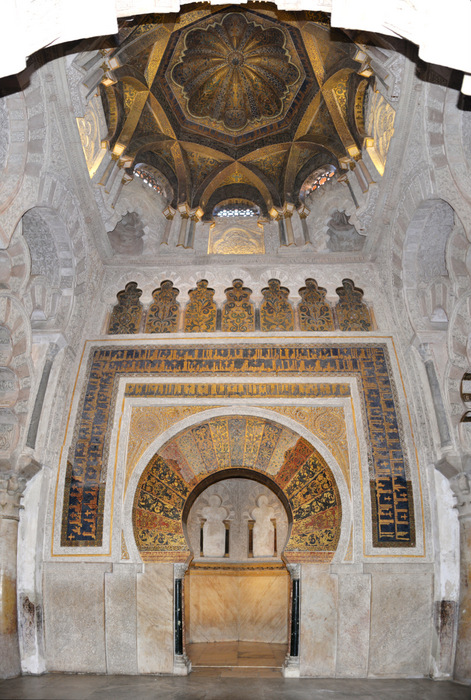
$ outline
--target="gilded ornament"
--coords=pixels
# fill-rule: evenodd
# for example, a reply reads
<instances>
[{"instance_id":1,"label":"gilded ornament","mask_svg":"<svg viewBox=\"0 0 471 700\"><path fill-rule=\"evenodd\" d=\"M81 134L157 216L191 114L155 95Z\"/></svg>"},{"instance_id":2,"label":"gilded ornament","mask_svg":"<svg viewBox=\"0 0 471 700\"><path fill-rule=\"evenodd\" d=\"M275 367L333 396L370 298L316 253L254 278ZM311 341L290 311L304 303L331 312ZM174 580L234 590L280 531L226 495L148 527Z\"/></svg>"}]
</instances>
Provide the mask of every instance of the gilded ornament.
<instances>
[{"instance_id":1,"label":"gilded ornament","mask_svg":"<svg viewBox=\"0 0 471 700\"><path fill-rule=\"evenodd\" d=\"M226 289L225 292L227 299L223 306L222 313L222 322L221 327L222 331L231 332L247 332L255 330L255 317L254 306L250 301L252 290L243 286L243 281L239 279L235 279L232 284L233 286Z\"/></svg>"},{"instance_id":2,"label":"gilded ornament","mask_svg":"<svg viewBox=\"0 0 471 700\"><path fill-rule=\"evenodd\" d=\"M188 30L185 39L185 48L180 60L173 68L171 74L172 80L182 88L189 114L195 118L208 118L211 122L222 125L230 131L238 131L263 119L271 120L279 117L286 109L286 99L289 94L289 88L300 79L300 71L291 60L286 47L286 36L282 29L274 26L266 28L248 19L242 12L232 12L203 28L198 27Z\"/></svg>"},{"instance_id":3,"label":"gilded ornament","mask_svg":"<svg viewBox=\"0 0 471 700\"><path fill-rule=\"evenodd\" d=\"M268 287L262 289L263 300L260 309L260 325L262 331L289 331L294 330L294 312L292 307L287 299L289 294L289 289L285 287L280 286L280 281L276 279L272 279L268 281Z\"/></svg>"},{"instance_id":4,"label":"gilded ornament","mask_svg":"<svg viewBox=\"0 0 471 700\"><path fill-rule=\"evenodd\" d=\"M190 301L186 304L184 328L185 332L214 332L216 328L217 309L213 297L215 292L213 288L208 288L208 284L207 280L201 280L197 282L197 287L189 291Z\"/></svg>"},{"instance_id":5,"label":"gilded ornament","mask_svg":"<svg viewBox=\"0 0 471 700\"><path fill-rule=\"evenodd\" d=\"M333 312L330 306L326 300L326 289L319 287L316 280L310 278L305 280L306 286L299 289L299 293L302 300L298 305L299 322L301 330L306 331L327 331L334 330L334 325Z\"/></svg>"},{"instance_id":6,"label":"gilded ornament","mask_svg":"<svg viewBox=\"0 0 471 700\"><path fill-rule=\"evenodd\" d=\"M183 432L195 438L193 450L200 453L200 460L208 465L207 472L197 475L198 481L211 472L236 467L248 467L243 455L243 444L247 453L252 453L256 460L251 468L271 476L281 485L289 501L293 515L293 528L285 550L291 561L300 555L311 561L321 552L334 554L340 535L341 513L340 496L332 473L323 459L308 442L300 439L292 430L267 419L242 416L216 417ZM190 482L183 477L186 467L180 449L182 433L174 438L152 458L140 478L134 499L133 524L137 546L141 553L154 553L156 560L164 560L170 552L184 553L188 549L182 528L182 513L185 500L195 483L194 475ZM283 435L289 436L293 448L280 460L275 448ZM287 474L288 461L290 474L284 488L278 480L278 474ZM269 469L275 455L277 462L274 469ZM259 430L253 431L254 423L258 425Z\"/></svg>"},{"instance_id":7,"label":"gilded ornament","mask_svg":"<svg viewBox=\"0 0 471 700\"><path fill-rule=\"evenodd\" d=\"M178 323L180 307L176 299L180 291L172 286L174 285L169 279L162 282L160 287L152 292L153 301L148 310L145 328L145 333L161 333L176 332L178 329Z\"/></svg>"},{"instance_id":8,"label":"gilded ornament","mask_svg":"<svg viewBox=\"0 0 471 700\"><path fill-rule=\"evenodd\" d=\"M368 308L362 300L363 296L363 291L355 286L353 281L345 278L342 282L342 287L335 289L340 299L335 308L339 328L343 331L370 331L372 328L372 322L370 313Z\"/></svg>"},{"instance_id":9,"label":"gilded ornament","mask_svg":"<svg viewBox=\"0 0 471 700\"><path fill-rule=\"evenodd\" d=\"M135 282L129 282L122 291L117 293L118 302L113 309L110 318L108 330L108 334L134 334L139 332L141 319L143 310L142 305L139 300L142 294L142 290L140 290Z\"/></svg>"}]
</instances>

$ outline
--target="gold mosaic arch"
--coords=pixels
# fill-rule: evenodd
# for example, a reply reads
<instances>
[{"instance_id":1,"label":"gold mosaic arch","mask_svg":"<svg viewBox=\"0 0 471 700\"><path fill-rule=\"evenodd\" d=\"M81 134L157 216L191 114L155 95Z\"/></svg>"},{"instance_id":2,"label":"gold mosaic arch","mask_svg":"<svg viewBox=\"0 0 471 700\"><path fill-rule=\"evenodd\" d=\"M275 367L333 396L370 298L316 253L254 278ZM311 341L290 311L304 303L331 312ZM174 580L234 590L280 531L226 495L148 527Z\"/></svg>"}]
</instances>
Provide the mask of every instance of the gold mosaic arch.
<instances>
[{"instance_id":1,"label":"gold mosaic arch","mask_svg":"<svg viewBox=\"0 0 471 700\"><path fill-rule=\"evenodd\" d=\"M239 468L253 473L254 478L266 481L268 477L287 500L293 516L291 534L283 555L290 561L330 561L335 553L340 537L342 509L339 491L331 469L313 445L290 428L270 419L256 416L228 415L211 418L183 430L157 451L144 470L137 485L133 506L133 528L137 547L144 561L185 561L190 554L183 530L183 512L188 499L195 487L211 475Z\"/></svg>"}]
</instances>

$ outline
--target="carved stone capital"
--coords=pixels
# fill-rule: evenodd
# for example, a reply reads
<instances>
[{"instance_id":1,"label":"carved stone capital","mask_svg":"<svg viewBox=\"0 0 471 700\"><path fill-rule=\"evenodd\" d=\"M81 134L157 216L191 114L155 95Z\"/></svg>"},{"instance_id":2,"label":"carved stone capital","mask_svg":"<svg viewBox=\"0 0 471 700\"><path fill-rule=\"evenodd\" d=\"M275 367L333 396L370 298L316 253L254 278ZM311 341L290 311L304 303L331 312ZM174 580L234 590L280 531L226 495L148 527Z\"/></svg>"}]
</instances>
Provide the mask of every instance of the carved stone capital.
<instances>
[{"instance_id":1,"label":"carved stone capital","mask_svg":"<svg viewBox=\"0 0 471 700\"><path fill-rule=\"evenodd\" d=\"M22 507L20 502L27 483L41 468L40 464L30 456L23 453L20 457L14 460L0 460L0 518L19 520L19 511Z\"/></svg>"},{"instance_id":2,"label":"carved stone capital","mask_svg":"<svg viewBox=\"0 0 471 700\"><path fill-rule=\"evenodd\" d=\"M301 566L298 562L293 564L286 564L289 573L291 578L291 580L295 580L300 579L301 571Z\"/></svg>"},{"instance_id":3,"label":"carved stone capital","mask_svg":"<svg viewBox=\"0 0 471 700\"><path fill-rule=\"evenodd\" d=\"M467 472L462 472L450 480L450 485L456 498L456 507L458 510L460 520L471 519L471 471L465 471Z\"/></svg>"},{"instance_id":4,"label":"carved stone capital","mask_svg":"<svg viewBox=\"0 0 471 700\"><path fill-rule=\"evenodd\" d=\"M184 562L186 563L174 563L174 580L179 579L183 579L185 573L188 568L188 563Z\"/></svg>"},{"instance_id":5,"label":"carved stone capital","mask_svg":"<svg viewBox=\"0 0 471 700\"><path fill-rule=\"evenodd\" d=\"M17 462L16 471L20 477L28 481L34 476L42 469L42 465L36 460L28 453L27 448L19 455Z\"/></svg>"},{"instance_id":6,"label":"carved stone capital","mask_svg":"<svg viewBox=\"0 0 471 700\"><path fill-rule=\"evenodd\" d=\"M27 483L27 479L14 472L4 472L0 474L0 518L2 518L19 521L19 511L21 507L21 498Z\"/></svg>"}]
</instances>

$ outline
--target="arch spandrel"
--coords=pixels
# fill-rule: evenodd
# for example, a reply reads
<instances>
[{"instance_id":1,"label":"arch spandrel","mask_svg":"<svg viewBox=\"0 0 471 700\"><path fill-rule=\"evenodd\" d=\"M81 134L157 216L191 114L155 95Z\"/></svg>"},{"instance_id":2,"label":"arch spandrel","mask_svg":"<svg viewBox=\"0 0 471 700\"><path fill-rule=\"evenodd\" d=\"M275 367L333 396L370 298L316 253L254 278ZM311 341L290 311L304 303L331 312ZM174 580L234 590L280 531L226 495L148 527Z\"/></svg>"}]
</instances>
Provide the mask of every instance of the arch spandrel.
<instances>
[{"instance_id":1,"label":"arch spandrel","mask_svg":"<svg viewBox=\"0 0 471 700\"><path fill-rule=\"evenodd\" d=\"M284 555L288 561L330 561L334 555L339 541L342 515L342 507L338 487L330 467L311 443L288 427L266 418L255 416L218 416L184 429L164 445L152 458L142 473L135 492L133 508L133 528L137 547L143 560L166 561L184 561L191 555L184 532L184 512L194 495L209 478L218 479L229 477L236 470L248 477L266 484L281 495L292 515L292 527Z\"/></svg>"}]
</instances>

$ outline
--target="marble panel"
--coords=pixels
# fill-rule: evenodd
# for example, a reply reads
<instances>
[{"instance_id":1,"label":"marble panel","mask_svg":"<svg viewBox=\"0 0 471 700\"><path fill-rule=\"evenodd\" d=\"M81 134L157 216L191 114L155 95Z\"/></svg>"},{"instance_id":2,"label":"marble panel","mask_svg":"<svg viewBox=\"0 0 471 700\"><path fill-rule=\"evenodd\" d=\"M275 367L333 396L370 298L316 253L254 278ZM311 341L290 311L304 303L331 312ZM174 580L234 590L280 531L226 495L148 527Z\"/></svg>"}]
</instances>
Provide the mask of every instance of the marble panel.
<instances>
[{"instance_id":1,"label":"marble panel","mask_svg":"<svg viewBox=\"0 0 471 700\"><path fill-rule=\"evenodd\" d=\"M114 564L112 573L105 573L105 610L106 632L106 650L107 672L111 674L137 674L137 617L136 594L136 566L132 564Z\"/></svg>"},{"instance_id":2,"label":"marble panel","mask_svg":"<svg viewBox=\"0 0 471 700\"><path fill-rule=\"evenodd\" d=\"M54 671L76 673L106 673L105 633L104 626L105 612L104 589L104 574L110 571L110 565L102 563L89 563L49 562L44 564L43 585L45 624L45 650L47 671Z\"/></svg>"},{"instance_id":3,"label":"marble panel","mask_svg":"<svg viewBox=\"0 0 471 700\"><path fill-rule=\"evenodd\" d=\"M287 571L282 570L278 573L261 572L252 575L239 577L239 639L245 641L283 644L288 642L288 629L290 585L290 578Z\"/></svg>"},{"instance_id":4,"label":"marble panel","mask_svg":"<svg viewBox=\"0 0 471 700\"><path fill-rule=\"evenodd\" d=\"M336 666L336 675L343 677L366 677L368 668L369 636L370 630L370 611L371 579L370 575L348 573L338 577L338 640Z\"/></svg>"},{"instance_id":5,"label":"marble panel","mask_svg":"<svg viewBox=\"0 0 471 700\"><path fill-rule=\"evenodd\" d=\"M174 660L173 649L174 642L173 629L173 589L174 583L173 564L167 563L146 563L144 572L137 577L137 639L138 673L172 673Z\"/></svg>"},{"instance_id":6,"label":"marble panel","mask_svg":"<svg viewBox=\"0 0 471 700\"><path fill-rule=\"evenodd\" d=\"M310 564L306 563L302 565L301 582L300 627L300 676L331 677L335 675L336 665L337 621L337 602L338 598L337 577L329 573L328 565L322 564Z\"/></svg>"},{"instance_id":7,"label":"marble panel","mask_svg":"<svg viewBox=\"0 0 471 700\"><path fill-rule=\"evenodd\" d=\"M237 584L238 577L225 573L218 574L213 572L198 572L190 571L185 578L186 628L186 639L188 643L205 642L238 641L238 608L239 594Z\"/></svg>"},{"instance_id":8,"label":"marble panel","mask_svg":"<svg viewBox=\"0 0 471 700\"><path fill-rule=\"evenodd\" d=\"M240 640L249 642L288 643L288 618L290 585L289 576L285 569L248 571L234 569L222 571L191 571L186 579L186 638L188 643L203 642L223 642Z\"/></svg>"},{"instance_id":9,"label":"marble panel","mask_svg":"<svg viewBox=\"0 0 471 700\"><path fill-rule=\"evenodd\" d=\"M427 676L430 672L430 657L433 611L433 575L429 570L422 571L416 566L398 566L389 571L384 564L382 571L372 571L372 592L369 676L388 676L392 677Z\"/></svg>"}]
</instances>

